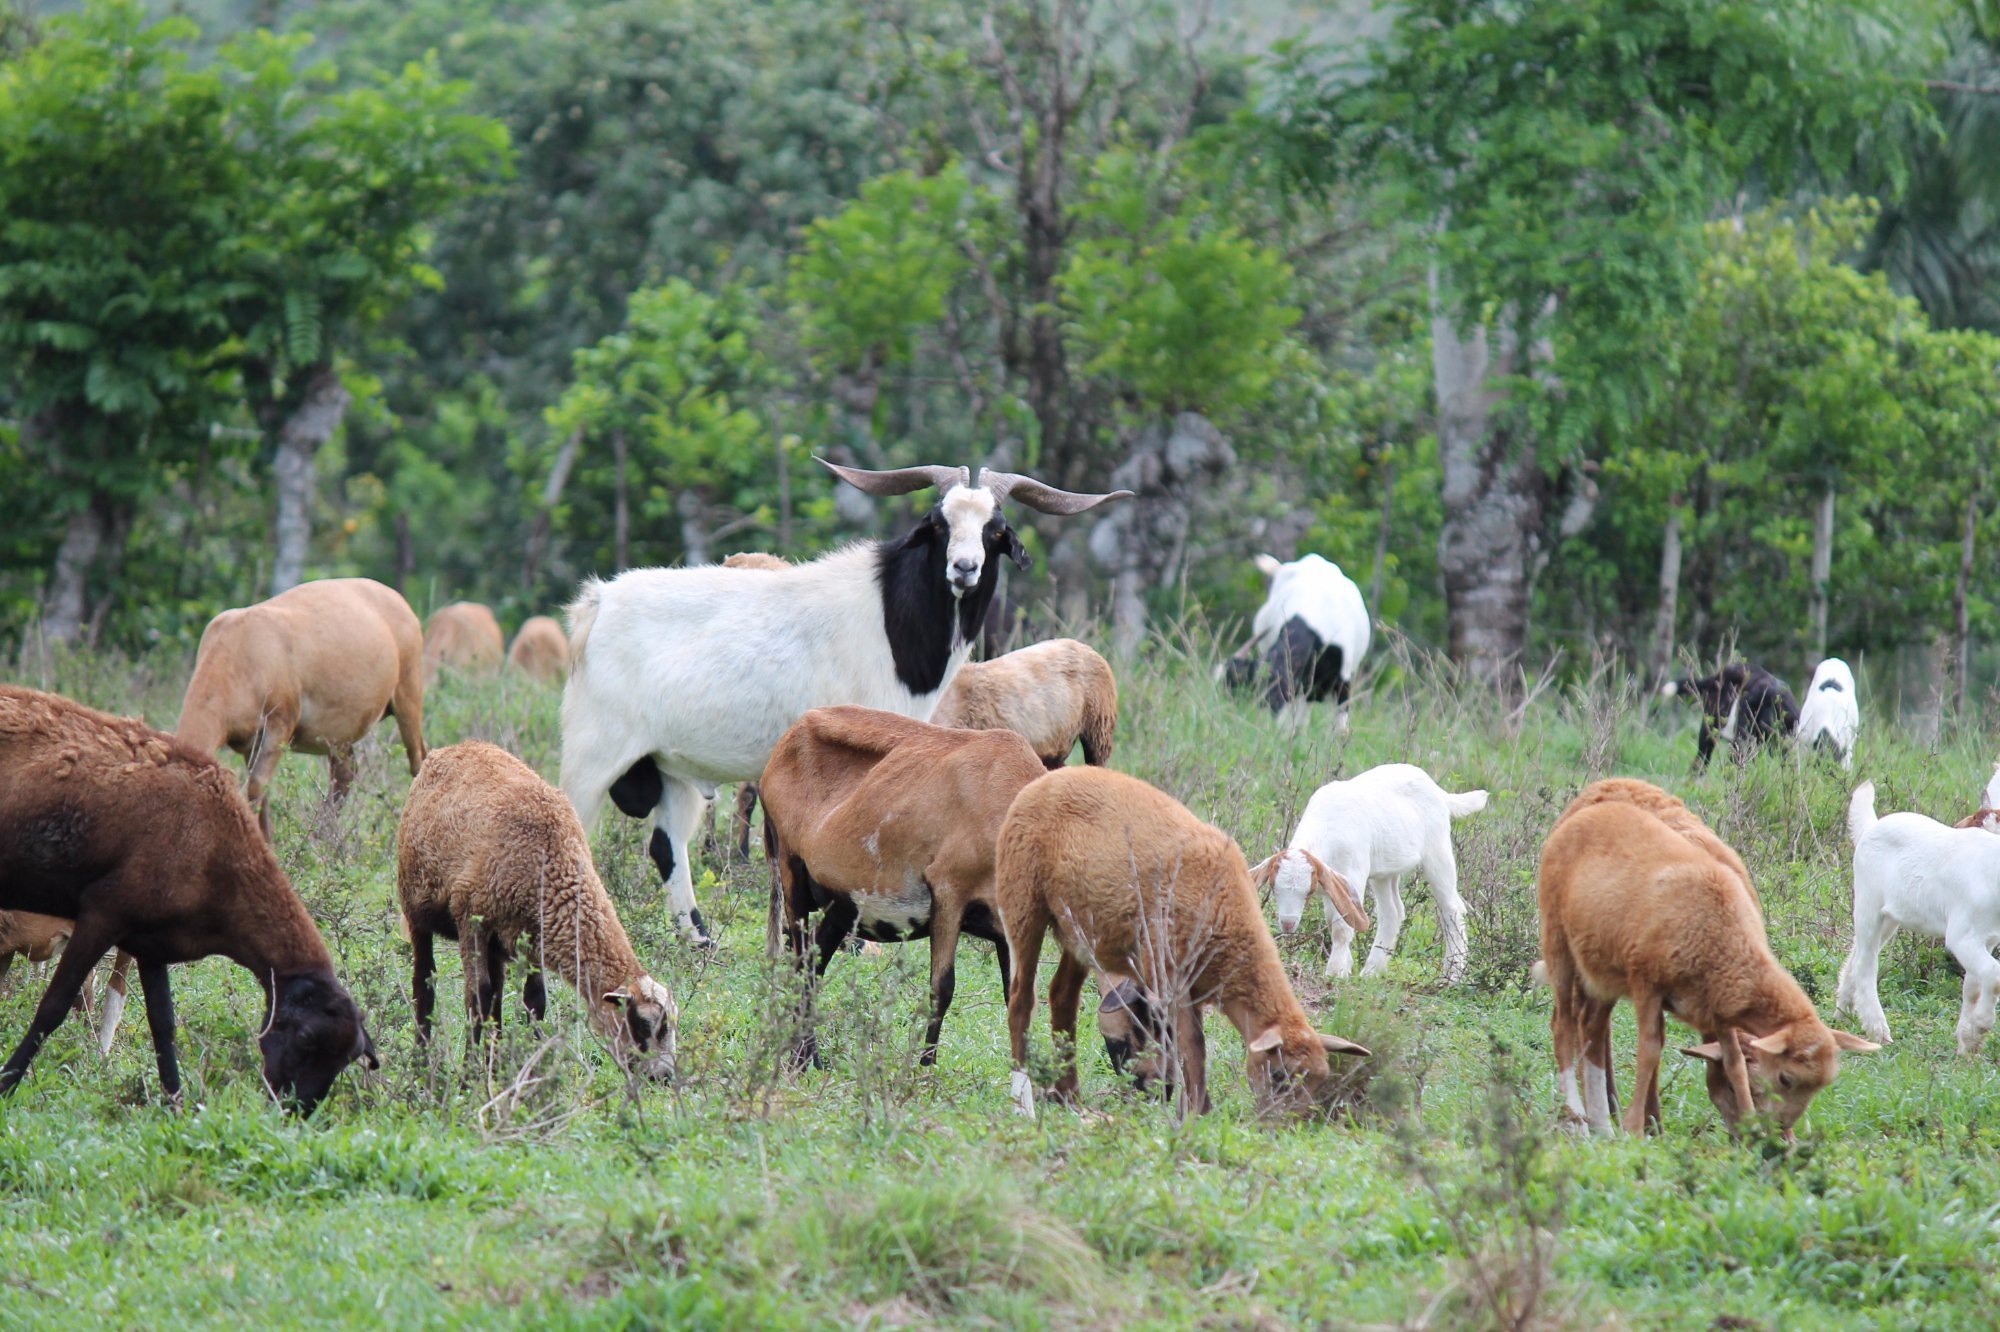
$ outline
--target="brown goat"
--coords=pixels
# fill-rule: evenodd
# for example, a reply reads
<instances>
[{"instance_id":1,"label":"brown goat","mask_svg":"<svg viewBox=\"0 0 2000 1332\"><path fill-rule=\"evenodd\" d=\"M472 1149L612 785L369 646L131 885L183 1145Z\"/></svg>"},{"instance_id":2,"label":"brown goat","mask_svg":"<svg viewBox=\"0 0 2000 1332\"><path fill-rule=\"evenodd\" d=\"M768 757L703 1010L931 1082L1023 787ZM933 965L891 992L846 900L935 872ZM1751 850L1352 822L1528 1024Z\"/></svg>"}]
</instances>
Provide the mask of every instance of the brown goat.
<instances>
[{"instance_id":1,"label":"brown goat","mask_svg":"<svg viewBox=\"0 0 2000 1332\"><path fill-rule=\"evenodd\" d=\"M429 689L443 669L470 676L488 676L499 671L506 654L505 638L491 609L479 603L460 600L435 610L424 624L423 649L424 685Z\"/></svg>"},{"instance_id":2,"label":"brown goat","mask_svg":"<svg viewBox=\"0 0 2000 1332\"><path fill-rule=\"evenodd\" d=\"M767 570L782 570L792 567L790 562L779 556L758 552L739 552L726 557L722 562L722 567Z\"/></svg>"},{"instance_id":3,"label":"brown goat","mask_svg":"<svg viewBox=\"0 0 2000 1332\"><path fill-rule=\"evenodd\" d=\"M536 615L524 621L517 632L508 653L508 663L511 668L545 684L560 684L567 677L569 658L568 640L557 620L545 615Z\"/></svg>"},{"instance_id":4,"label":"brown goat","mask_svg":"<svg viewBox=\"0 0 2000 1332\"><path fill-rule=\"evenodd\" d=\"M311 916L283 872L230 775L213 758L137 721L101 714L51 694L0 685L0 908L73 919L73 933L23 1040L0 1070L0 1095L13 1091L48 1035L61 1024L103 953L116 946L136 957L162 1083L170 1097L181 1091L168 966L216 954L225 955L255 975L268 1001L260 1042L266 1083L275 1095L309 1114L347 1063L377 1058L355 1003L333 975L330 957Z\"/></svg>"},{"instance_id":5,"label":"brown goat","mask_svg":"<svg viewBox=\"0 0 2000 1332\"><path fill-rule=\"evenodd\" d=\"M1025 647L987 662L965 662L941 697L931 720L933 725L978 730L1007 729L1025 737L1048 768L1062 767L1080 740L1085 763L1100 766L1110 761L1118 712L1118 686L1108 662L1088 645L1073 639L1057 639Z\"/></svg>"},{"instance_id":6,"label":"brown goat","mask_svg":"<svg viewBox=\"0 0 2000 1332\"><path fill-rule=\"evenodd\" d=\"M394 715L413 776L426 753L422 733L422 629L401 594L370 579L352 578L306 582L264 602L219 613L204 630L176 732L191 748L208 755L225 744L247 759L247 796L268 839L271 828L267 791L285 748L327 756L333 797L342 798L354 778L353 745L387 715Z\"/></svg>"},{"instance_id":7,"label":"brown goat","mask_svg":"<svg viewBox=\"0 0 2000 1332\"><path fill-rule=\"evenodd\" d=\"M1062 953L1050 990L1051 1031L1073 1041L1081 979L1092 966L1135 978L1172 1035L1168 1053L1177 1055L1189 1114L1208 1110L1202 1010L1218 1006L1245 1039L1250 1077L1261 1110L1299 1110L1325 1105L1335 1093L1327 1052L1367 1055L1365 1047L1315 1031L1289 984L1241 851L1224 832L1200 821L1175 800L1140 780L1109 770L1082 766L1061 768L1020 791L1001 826L996 856L996 890L1013 966L1008 1008L1016 1103L1030 1106L1033 1094L1025 1071L1037 965L1045 934L1053 925ZM1078 1079L1072 1062L1050 1090L1061 1100L1074 1097Z\"/></svg>"},{"instance_id":8,"label":"brown goat","mask_svg":"<svg viewBox=\"0 0 2000 1332\"><path fill-rule=\"evenodd\" d=\"M1668 1012L1702 1033L1703 1044L1682 1051L1707 1062L1710 1097L1731 1130L1751 1112L1769 1112L1788 1135L1812 1098L1838 1074L1838 1052L1876 1050L1874 1043L1827 1027L1797 982L1770 951L1757 898L1739 871L1740 857L1716 854L1716 838L1673 797L1644 783L1622 779L1588 786L1559 818L1543 849L1539 877L1543 974L1554 993L1552 1035L1566 1113L1600 1131L1610 1131L1616 1103L1610 1077L1610 1021L1617 999L1630 998L1638 1020L1636 1083L1623 1125L1633 1135L1659 1124L1658 1072Z\"/></svg>"}]
</instances>

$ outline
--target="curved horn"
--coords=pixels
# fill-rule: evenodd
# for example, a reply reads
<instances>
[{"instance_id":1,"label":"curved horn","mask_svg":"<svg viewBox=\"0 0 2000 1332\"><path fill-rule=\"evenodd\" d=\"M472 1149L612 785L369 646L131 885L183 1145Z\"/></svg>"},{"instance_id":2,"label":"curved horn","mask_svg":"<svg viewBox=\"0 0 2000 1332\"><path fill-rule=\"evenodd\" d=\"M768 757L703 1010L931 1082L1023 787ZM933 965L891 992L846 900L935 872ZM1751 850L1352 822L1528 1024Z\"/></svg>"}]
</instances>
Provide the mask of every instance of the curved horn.
<instances>
[{"instance_id":1,"label":"curved horn","mask_svg":"<svg viewBox=\"0 0 2000 1332\"><path fill-rule=\"evenodd\" d=\"M997 500L1015 499L1040 512L1056 515L1071 515L1089 510L1105 502L1134 497L1134 491L1123 490L1102 494L1085 494L1061 490L1027 476L982 467L979 483L992 492Z\"/></svg>"},{"instance_id":2,"label":"curved horn","mask_svg":"<svg viewBox=\"0 0 2000 1332\"><path fill-rule=\"evenodd\" d=\"M830 462L815 455L815 460L846 482L864 492L877 497L889 497L931 487L945 490L954 485L970 485L969 468L932 465L885 470L869 470L850 467Z\"/></svg>"}]
</instances>

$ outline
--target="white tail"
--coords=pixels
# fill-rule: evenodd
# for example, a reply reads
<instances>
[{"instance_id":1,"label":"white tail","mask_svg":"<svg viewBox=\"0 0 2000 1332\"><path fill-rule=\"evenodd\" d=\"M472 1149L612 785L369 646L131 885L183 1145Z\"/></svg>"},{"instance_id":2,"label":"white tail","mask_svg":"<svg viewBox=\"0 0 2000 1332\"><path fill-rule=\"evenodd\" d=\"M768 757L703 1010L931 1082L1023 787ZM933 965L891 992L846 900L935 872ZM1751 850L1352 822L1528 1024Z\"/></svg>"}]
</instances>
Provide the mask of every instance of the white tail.
<instances>
[{"instance_id":1,"label":"white tail","mask_svg":"<svg viewBox=\"0 0 2000 1332\"><path fill-rule=\"evenodd\" d=\"M1982 801L1982 807L1986 809L2000 809L2000 762L1996 762L1994 775L1989 780L1984 790Z\"/></svg>"},{"instance_id":2,"label":"white tail","mask_svg":"<svg viewBox=\"0 0 2000 1332\"><path fill-rule=\"evenodd\" d=\"M1479 812L1486 808L1488 801L1488 793L1484 788L1460 793L1445 792L1444 796L1450 818L1457 819Z\"/></svg>"},{"instance_id":3,"label":"white tail","mask_svg":"<svg viewBox=\"0 0 2000 1332\"><path fill-rule=\"evenodd\" d=\"M1858 843L1878 822L1874 804L1875 789L1872 781L1864 781L1855 790L1851 798L1848 814L1848 829L1851 841Z\"/></svg>"}]
</instances>

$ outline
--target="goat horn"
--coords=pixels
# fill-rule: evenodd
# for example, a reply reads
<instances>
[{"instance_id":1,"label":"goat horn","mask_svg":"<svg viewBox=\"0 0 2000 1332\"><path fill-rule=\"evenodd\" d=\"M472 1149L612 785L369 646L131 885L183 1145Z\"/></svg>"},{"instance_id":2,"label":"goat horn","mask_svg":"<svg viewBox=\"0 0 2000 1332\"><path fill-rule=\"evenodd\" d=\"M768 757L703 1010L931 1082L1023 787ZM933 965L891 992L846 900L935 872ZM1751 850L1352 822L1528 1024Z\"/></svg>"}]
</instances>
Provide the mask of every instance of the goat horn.
<instances>
[{"instance_id":1,"label":"goat horn","mask_svg":"<svg viewBox=\"0 0 2000 1332\"><path fill-rule=\"evenodd\" d=\"M883 470L868 470L840 465L815 456L815 460L846 482L864 492L877 497L891 497L931 487L945 490L954 485L970 485L969 468L932 465Z\"/></svg>"},{"instance_id":2,"label":"goat horn","mask_svg":"<svg viewBox=\"0 0 2000 1332\"><path fill-rule=\"evenodd\" d=\"M1077 493L1059 489L1028 476L982 468L979 483L991 491L997 500L1014 499L1041 512L1054 515L1072 515L1086 511L1108 501L1135 497L1133 491L1124 490L1100 494Z\"/></svg>"}]
</instances>

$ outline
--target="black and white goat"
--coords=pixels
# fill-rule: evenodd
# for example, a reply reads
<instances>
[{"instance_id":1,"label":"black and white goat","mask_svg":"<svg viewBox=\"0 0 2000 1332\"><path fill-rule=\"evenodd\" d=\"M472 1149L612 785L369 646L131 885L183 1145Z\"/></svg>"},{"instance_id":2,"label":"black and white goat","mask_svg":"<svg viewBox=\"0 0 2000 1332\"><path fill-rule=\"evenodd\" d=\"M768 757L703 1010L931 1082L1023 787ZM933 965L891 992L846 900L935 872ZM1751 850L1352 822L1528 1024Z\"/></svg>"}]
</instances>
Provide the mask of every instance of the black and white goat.
<instances>
[{"instance_id":1,"label":"black and white goat","mask_svg":"<svg viewBox=\"0 0 2000 1332\"><path fill-rule=\"evenodd\" d=\"M1337 565L1314 553L1284 564L1267 554L1259 554L1254 562L1272 583L1266 599L1254 618L1252 640L1217 669L1217 679L1238 690L1256 682L1261 665L1268 676L1264 698L1273 711L1331 697L1337 702L1336 726L1346 730L1351 683L1371 640L1370 618L1358 587Z\"/></svg>"},{"instance_id":2,"label":"black and white goat","mask_svg":"<svg viewBox=\"0 0 2000 1332\"><path fill-rule=\"evenodd\" d=\"M1852 768L1852 754L1861 721L1853 674L1847 663L1837 657L1828 657L1819 662L1800 713L1796 739L1799 747L1830 751L1846 770Z\"/></svg>"},{"instance_id":3,"label":"black and white goat","mask_svg":"<svg viewBox=\"0 0 2000 1332\"><path fill-rule=\"evenodd\" d=\"M1686 696L1698 699L1702 709L1696 767L1707 767L1718 737L1729 742L1737 755L1745 755L1774 738L1790 738L1798 728L1799 707L1785 683L1761 667L1739 662L1724 667L1715 675L1667 682L1660 691L1667 697Z\"/></svg>"},{"instance_id":4,"label":"black and white goat","mask_svg":"<svg viewBox=\"0 0 2000 1332\"><path fill-rule=\"evenodd\" d=\"M587 580L568 610L573 666L564 694L561 784L588 830L607 796L626 815L653 818L649 851L666 883L677 924L700 940L709 937L696 904L687 844L717 784L758 779L779 737L810 709L851 703L927 720L980 631L1005 556L1025 570L1031 560L1000 508L1010 497L1046 514L1077 514L1132 493L1080 494L1056 489L1029 477L984 468L976 485L964 467L929 466L873 471L822 463L846 482L877 498L937 487L940 502L902 538L855 543L815 561L780 569L702 567L630 570L609 581Z\"/></svg>"}]
</instances>

